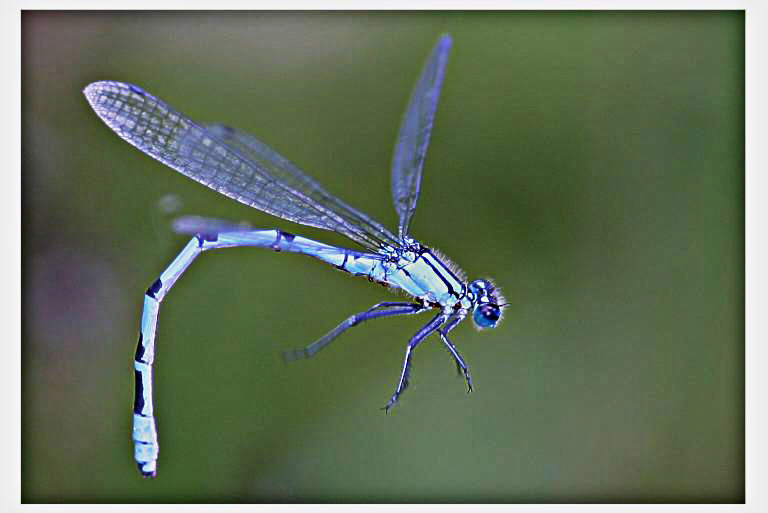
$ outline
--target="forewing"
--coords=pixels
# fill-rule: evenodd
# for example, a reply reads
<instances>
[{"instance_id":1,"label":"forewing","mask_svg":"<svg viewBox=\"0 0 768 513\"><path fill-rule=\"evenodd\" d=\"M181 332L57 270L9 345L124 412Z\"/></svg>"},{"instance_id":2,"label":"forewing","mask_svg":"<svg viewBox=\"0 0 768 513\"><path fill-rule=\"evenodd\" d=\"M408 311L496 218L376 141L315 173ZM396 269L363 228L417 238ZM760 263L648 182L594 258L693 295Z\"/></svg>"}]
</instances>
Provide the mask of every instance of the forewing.
<instances>
[{"instance_id":1,"label":"forewing","mask_svg":"<svg viewBox=\"0 0 768 513\"><path fill-rule=\"evenodd\" d=\"M417 204L422 174L422 170L430 137L445 70L452 43L450 36L446 34L439 39L433 50L411 95L407 109L402 119L393 158L392 173L392 192L394 204L399 217L399 235L401 239L407 234L410 221Z\"/></svg>"},{"instance_id":2,"label":"forewing","mask_svg":"<svg viewBox=\"0 0 768 513\"><path fill-rule=\"evenodd\" d=\"M354 226L371 238L391 246L395 246L399 243L394 235L382 225L365 214L350 206L335 196L326 191L321 185L302 171L296 166L267 145L249 134L225 125L216 124L206 126L215 136L253 162L257 164L277 180L294 190L300 191L317 205L321 205L337 214L346 222Z\"/></svg>"},{"instance_id":3,"label":"forewing","mask_svg":"<svg viewBox=\"0 0 768 513\"><path fill-rule=\"evenodd\" d=\"M340 233L367 248L375 250L392 243L394 237L385 230L379 234L369 227L381 225L365 217L371 226L360 225L355 221L362 215L325 191L286 160L263 145L262 158L253 159L260 152L245 152L247 144L235 145L235 140L242 137L239 132L203 127L137 86L119 82L103 81L90 84L83 90L86 98L99 117L122 138L143 152L196 181L242 203L287 220Z\"/></svg>"}]
</instances>

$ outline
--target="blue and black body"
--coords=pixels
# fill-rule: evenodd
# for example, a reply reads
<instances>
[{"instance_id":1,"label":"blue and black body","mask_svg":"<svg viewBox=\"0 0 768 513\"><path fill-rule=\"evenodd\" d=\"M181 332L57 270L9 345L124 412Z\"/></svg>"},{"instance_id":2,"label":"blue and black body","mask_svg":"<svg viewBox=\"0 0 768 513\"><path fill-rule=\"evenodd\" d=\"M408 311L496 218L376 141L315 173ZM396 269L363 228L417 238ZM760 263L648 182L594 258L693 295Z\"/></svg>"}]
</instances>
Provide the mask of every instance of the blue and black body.
<instances>
[{"instance_id":1,"label":"blue and black body","mask_svg":"<svg viewBox=\"0 0 768 513\"><path fill-rule=\"evenodd\" d=\"M438 40L413 91L400 128L393 159L392 195L399 218L398 235L333 195L268 146L249 135L224 125L200 125L137 86L110 80L88 84L83 93L98 116L121 137L140 150L194 180L233 199L283 219L340 233L358 244L363 250L340 248L277 229L255 230L211 219L186 217L176 220L175 231L194 235L184 248L146 291L135 363L136 385L133 428L135 459L143 476L155 476L159 450L152 402L152 372L159 307L166 294L198 255L210 249L250 246L309 255L346 272L401 291L411 297L411 301L383 302L352 316L308 347L283 353L287 361L311 357L349 328L375 318L416 314L435 309L435 314L408 342L396 387L384 409L392 408L407 385L412 352L428 335L436 333L453 357L470 390L473 384L466 364L447 334L470 313L477 328L493 328L500 322L504 300L489 279L468 282L464 274L445 257L410 237L408 229L417 201L425 157L451 43L448 34Z\"/></svg>"}]
</instances>

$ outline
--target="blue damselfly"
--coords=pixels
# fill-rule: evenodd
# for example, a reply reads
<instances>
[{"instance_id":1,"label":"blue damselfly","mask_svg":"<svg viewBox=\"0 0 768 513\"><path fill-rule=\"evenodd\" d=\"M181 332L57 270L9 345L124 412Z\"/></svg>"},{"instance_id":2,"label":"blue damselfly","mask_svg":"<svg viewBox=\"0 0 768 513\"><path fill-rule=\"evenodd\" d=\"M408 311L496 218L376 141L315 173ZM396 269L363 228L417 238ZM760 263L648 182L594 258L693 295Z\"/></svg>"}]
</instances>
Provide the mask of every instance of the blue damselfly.
<instances>
[{"instance_id":1,"label":"blue damselfly","mask_svg":"<svg viewBox=\"0 0 768 513\"><path fill-rule=\"evenodd\" d=\"M445 35L438 40L413 91L399 130L392 166L392 194L399 221L397 236L378 222L334 196L274 150L246 133L220 124L203 125L193 121L138 86L114 81L102 81L89 84L83 92L97 115L122 138L140 150L194 180L240 202L289 221L334 231L356 242L363 250L340 248L277 229L255 230L239 225L206 218L181 218L173 225L176 231L194 236L146 292L134 365L136 382L133 424L135 459L143 476L155 476L159 450L152 399L152 371L159 306L165 295L198 255L210 249L251 246L309 255L346 272L401 291L412 297L411 301L383 302L352 316L306 348L284 352L287 361L311 357L350 327L378 317L418 314L434 308L438 313L409 340L397 385L384 409L392 408L407 385L412 351L429 335L435 332L452 356L470 391L473 383L466 364L447 334L470 313L477 328L493 328L499 323L505 302L493 284L485 278L468 282L464 274L444 256L409 236L409 226L418 198L424 161L451 44L451 36Z\"/></svg>"}]
</instances>

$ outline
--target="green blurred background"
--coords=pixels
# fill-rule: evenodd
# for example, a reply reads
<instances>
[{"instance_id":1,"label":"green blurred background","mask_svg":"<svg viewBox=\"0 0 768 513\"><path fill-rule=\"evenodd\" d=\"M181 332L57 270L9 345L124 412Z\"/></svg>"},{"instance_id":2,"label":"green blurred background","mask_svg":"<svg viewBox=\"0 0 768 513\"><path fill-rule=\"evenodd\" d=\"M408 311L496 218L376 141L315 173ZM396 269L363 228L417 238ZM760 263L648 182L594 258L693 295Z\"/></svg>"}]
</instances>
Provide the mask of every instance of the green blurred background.
<instances>
[{"instance_id":1,"label":"green blurred background","mask_svg":"<svg viewBox=\"0 0 768 513\"><path fill-rule=\"evenodd\" d=\"M22 500L26 502L369 502L663 502L744 501L744 128L744 17L742 12L650 13L26 13L22 15L23 255ZM389 164L400 117L423 61L440 33L450 31L454 40L412 234L449 255L473 278L493 276L511 303L499 330L477 333L466 321L452 336L472 370L477 390L468 396L450 357L433 336L415 354L411 386L390 416L380 410L394 388L407 339L427 318L384 319L354 329L314 359L284 366L278 352L311 342L349 315L390 297L384 290L305 257L244 248L207 254L196 261L164 302L160 315L155 397L161 448L158 479L143 481L134 467L130 437L134 355L143 292L186 242L169 228L175 214L198 214L275 226L337 244L353 244L335 234L293 225L227 199L162 166L121 141L92 113L80 91L91 81L110 79L136 83L197 120L225 122L253 133L309 172L334 193L392 227L397 223L389 192Z\"/></svg>"}]
</instances>

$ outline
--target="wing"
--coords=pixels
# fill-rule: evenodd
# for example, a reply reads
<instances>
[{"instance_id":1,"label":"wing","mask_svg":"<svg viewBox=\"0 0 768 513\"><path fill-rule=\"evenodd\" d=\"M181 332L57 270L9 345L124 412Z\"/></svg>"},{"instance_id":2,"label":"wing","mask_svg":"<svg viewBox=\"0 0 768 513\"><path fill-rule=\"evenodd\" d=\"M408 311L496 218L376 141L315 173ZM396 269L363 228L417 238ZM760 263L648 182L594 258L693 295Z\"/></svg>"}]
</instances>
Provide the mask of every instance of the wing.
<instances>
[{"instance_id":1,"label":"wing","mask_svg":"<svg viewBox=\"0 0 768 513\"><path fill-rule=\"evenodd\" d=\"M281 218L302 224L338 232L368 249L375 250L387 245L397 245L397 239L381 225L334 197L288 161L259 141L238 131L220 126L205 127L193 121L155 97L134 85L110 81L90 83L84 90L86 98L99 117L122 138L140 150L190 178L235 200Z\"/></svg>"},{"instance_id":2,"label":"wing","mask_svg":"<svg viewBox=\"0 0 768 513\"><path fill-rule=\"evenodd\" d=\"M444 74L452 42L450 36L446 34L439 39L432 52L411 95L408 107L402 119L393 158L392 173L392 192L394 204L399 217L399 235L401 239L407 234L410 221L415 209L418 198L423 167Z\"/></svg>"},{"instance_id":3,"label":"wing","mask_svg":"<svg viewBox=\"0 0 768 513\"><path fill-rule=\"evenodd\" d=\"M293 164L264 143L249 134L221 124L207 125L208 130L225 143L238 151L249 160L258 164L276 179L291 189L298 190L318 204L324 205L377 240L391 246L396 246L400 244L395 236L381 224L329 193L318 183L303 172Z\"/></svg>"}]
</instances>

